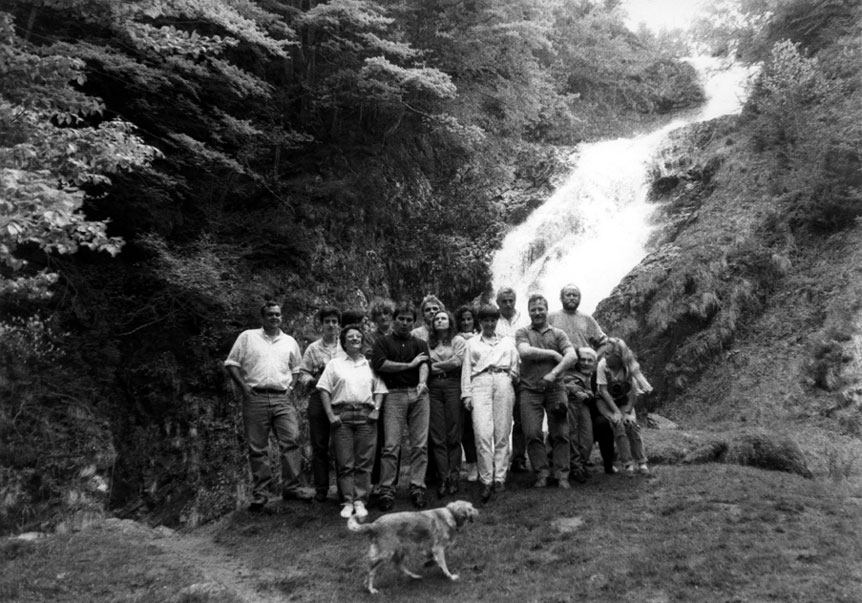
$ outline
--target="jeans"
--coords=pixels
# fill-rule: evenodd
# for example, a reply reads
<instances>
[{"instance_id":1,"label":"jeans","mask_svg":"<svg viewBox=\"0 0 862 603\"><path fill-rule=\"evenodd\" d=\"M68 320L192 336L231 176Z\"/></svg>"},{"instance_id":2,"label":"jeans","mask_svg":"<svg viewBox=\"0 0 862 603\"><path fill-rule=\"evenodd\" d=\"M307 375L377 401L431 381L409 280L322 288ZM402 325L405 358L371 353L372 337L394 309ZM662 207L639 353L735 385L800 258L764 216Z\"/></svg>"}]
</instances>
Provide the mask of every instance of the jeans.
<instances>
[{"instance_id":1,"label":"jeans","mask_svg":"<svg viewBox=\"0 0 862 603\"><path fill-rule=\"evenodd\" d=\"M513 411L515 394L509 373L481 373L472 380L472 396L473 408L472 412L473 428L476 439L478 471L479 479L482 484L488 485L494 482L505 482L509 461L509 437L513 421Z\"/></svg>"},{"instance_id":2,"label":"jeans","mask_svg":"<svg viewBox=\"0 0 862 603\"><path fill-rule=\"evenodd\" d=\"M583 470L592 450L593 442L593 435L592 420L589 406L585 403L570 395L568 403L568 416L570 439L570 446L572 450L571 458L572 464L571 471Z\"/></svg>"},{"instance_id":3,"label":"jeans","mask_svg":"<svg viewBox=\"0 0 862 603\"><path fill-rule=\"evenodd\" d=\"M259 394L255 393L243 401L242 412L245 435L247 440L249 461L252 477L252 503L266 503L272 483L272 473L269 461L269 442L270 430L274 433L278 445L281 464L283 494L294 492L299 488L299 479L301 472L301 450L299 446L299 413L288 394Z\"/></svg>"},{"instance_id":4,"label":"jeans","mask_svg":"<svg viewBox=\"0 0 862 603\"><path fill-rule=\"evenodd\" d=\"M633 461L638 464L646 463L647 459L640 432L640 428L638 422L628 423L623 420L618 423L613 425L614 434L619 455L620 461L624 466L631 465Z\"/></svg>"},{"instance_id":5,"label":"jeans","mask_svg":"<svg viewBox=\"0 0 862 603\"><path fill-rule=\"evenodd\" d=\"M430 447L434 458L439 479L441 484L451 479L458 479L460 471L461 456L462 412L462 406L460 398L460 378L456 377L438 378L431 377L429 381L429 400L430 408L429 431Z\"/></svg>"},{"instance_id":6,"label":"jeans","mask_svg":"<svg viewBox=\"0 0 862 603\"><path fill-rule=\"evenodd\" d=\"M548 410L564 405L568 403L566 390L560 384L552 384L543 393L522 387L520 391L521 415L529 460L534 471L541 474L549 475L549 462L542 431L543 420L547 412L549 442L553 460L554 478L568 478L570 463L569 426L567 417L559 417Z\"/></svg>"},{"instance_id":7,"label":"jeans","mask_svg":"<svg viewBox=\"0 0 862 603\"><path fill-rule=\"evenodd\" d=\"M399 457L404 428L408 428L409 438L410 488L411 492L425 490L425 475L428 463L427 444L429 425L429 398L427 393L419 395L416 388L390 390L384 402L384 443L381 462L381 492L394 497L394 486L396 482Z\"/></svg>"},{"instance_id":8,"label":"jeans","mask_svg":"<svg viewBox=\"0 0 862 603\"><path fill-rule=\"evenodd\" d=\"M367 504L371 486L371 472L374 461L375 448L377 437L377 421L372 421L361 424L342 424L332 429L332 437L334 445L337 474L338 487L344 503L353 503L357 500Z\"/></svg>"},{"instance_id":9,"label":"jeans","mask_svg":"<svg viewBox=\"0 0 862 603\"><path fill-rule=\"evenodd\" d=\"M311 465L313 482L316 492L326 494L329 489L330 443L330 423L324 409L319 391L314 391L309 398L307 412L309 424L309 436L312 453Z\"/></svg>"}]
</instances>

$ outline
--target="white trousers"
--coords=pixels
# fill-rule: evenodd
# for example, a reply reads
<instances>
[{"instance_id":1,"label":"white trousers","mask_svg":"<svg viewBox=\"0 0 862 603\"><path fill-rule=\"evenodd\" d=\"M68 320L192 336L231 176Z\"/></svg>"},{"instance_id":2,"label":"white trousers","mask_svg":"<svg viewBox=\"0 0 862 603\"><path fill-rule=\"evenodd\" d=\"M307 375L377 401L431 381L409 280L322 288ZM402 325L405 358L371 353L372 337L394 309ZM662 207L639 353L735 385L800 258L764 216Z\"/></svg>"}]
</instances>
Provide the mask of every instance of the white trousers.
<instances>
[{"instance_id":1,"label":"white trousers","mask_svg":"<svg viewBox=\"0 0 862 603\"><path fill-rule=\"evenodd\" d=\"M510 448L510 437L513 421L513 410L515 394L509 373L482 373L472 380L472 418L476 444L478 473L481 484L491 484L495 482L505 482L509 462Z\"/></svg>"}]
</instances>

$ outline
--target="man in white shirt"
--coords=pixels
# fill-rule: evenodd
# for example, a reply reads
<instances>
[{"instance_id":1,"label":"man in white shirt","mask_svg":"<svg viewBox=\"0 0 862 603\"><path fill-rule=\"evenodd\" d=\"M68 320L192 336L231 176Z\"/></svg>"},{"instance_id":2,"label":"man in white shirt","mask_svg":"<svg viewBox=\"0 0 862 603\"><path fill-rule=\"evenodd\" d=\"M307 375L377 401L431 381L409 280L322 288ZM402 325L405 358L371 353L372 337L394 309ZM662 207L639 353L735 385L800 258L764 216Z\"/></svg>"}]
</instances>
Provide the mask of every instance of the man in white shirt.
<instances>
[{"instance_id":1,"label":"man in white shirt","mask_svg":"<svg viewBox=\"0 0 862 603\"><path fill-rule=\"evenodd\" d=\"M280 306L274 302L268 302L261 307L262 328L243 331L236 340L225 363L228 373L241 392L243 420L252 477L252 500L249 510L253 512L263 512L268 499L272 482L272 473L269 462L269 436L271 431L275 434L281 458L283 498L310 500L312 493L300 487L299 478L301 471L301 451L299 445L299 413L290 396L300 369L301 357L300 349L295 339L281 331L282 315Z\"/></svg>"},{"instance_id":2,"label":"man in white shirt","mask_svg":"<svg viewBox=\"0 0 862 603\"><path fill-rule=\"evenodd\" d=\"M517 297L513 287L502 287L497 291L496 302L500 315L496 329L496 334L501 337L510 337L514 341L517 330L522 327L528 326L529 322L522 319L521 314L515 309ZM511 473L526 473L526 442L522 426L520 407L520 392L515 386L515 398L513 414Z\"/></svg>"}]
</instances>

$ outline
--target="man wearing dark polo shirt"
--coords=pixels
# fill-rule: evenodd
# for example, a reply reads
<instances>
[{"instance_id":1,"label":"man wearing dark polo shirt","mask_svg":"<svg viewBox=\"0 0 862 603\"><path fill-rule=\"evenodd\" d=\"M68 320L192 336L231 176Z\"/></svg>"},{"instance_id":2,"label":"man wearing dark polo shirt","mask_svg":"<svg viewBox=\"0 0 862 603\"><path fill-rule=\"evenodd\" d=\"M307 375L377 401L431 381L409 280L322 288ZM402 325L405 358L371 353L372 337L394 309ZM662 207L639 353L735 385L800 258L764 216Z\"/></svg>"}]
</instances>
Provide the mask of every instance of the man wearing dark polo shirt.
<instances>
[{"instance_id":1,"label":"man wearing dark polo shirt","mask_svg":"<svg viewBox=\"0 0 862 603\"><path fill-rule=\"evenodd\" d=\"M393 314L394 323L393 332L376 341L372 349L372 367L381 376L389 391L384 403L383 416L385 436L381 462L380 499L379 506L382 511L390 511L394 505L395 487L403 431L406 424L409 433L410 491L414 507L423 508L427 505L425 494L425 476L427 468L427 443L430 413L430 407L427 383L429 371L429 349L427 343L411 335L416 317L416 310L411 304L403 303L397 306Z\"/></svg>"},{"instance_id":2,"label":"man wearing dark polo shirt","mask_svg":"<svg viewBox=\"0 0 862 603\"><path fill-rule=\"evenodd\" d=\"M541 294L530 295L528 304L531 326L517 330L515 338L521 361L521 368L519 388L521 399L521 413L529 460L538 477L534 487L546 488L550 474L548 459L542 432L542 424L546 413L555 474L560 488L570 488L568 478L570 465L569 432L567 417L567 394L562 381L563 373L576 362L577 356L565 332L549 325L547 321L548 302Z\"/></svg>"}]
</instances>

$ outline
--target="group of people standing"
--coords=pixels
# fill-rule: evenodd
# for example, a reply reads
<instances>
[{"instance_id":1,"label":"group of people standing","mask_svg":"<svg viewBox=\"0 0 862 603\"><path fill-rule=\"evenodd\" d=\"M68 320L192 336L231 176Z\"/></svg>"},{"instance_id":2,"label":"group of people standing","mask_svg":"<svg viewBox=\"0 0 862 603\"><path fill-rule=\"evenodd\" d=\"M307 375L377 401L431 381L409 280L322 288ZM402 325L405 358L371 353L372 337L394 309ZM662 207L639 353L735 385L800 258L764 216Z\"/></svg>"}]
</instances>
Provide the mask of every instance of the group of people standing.
<instances>
[{"instance_id":1,"label":"group of people standing","mask_svg":"<svg viewBox=\"0 0 862 603\"><path fill-rule=\"evenodd\" d=\"M529 296L527 321L515 310L516 294L510 287L498 291L495 305L461 306L453 315L434 294L424 297L418 312L412 304L378 300L370 306L370 315L323 306L316 315L323 334L301 354L296 340L282 331L281 306L271 301L261 308L262 328L241 332L224 364L240 392L253 483L250 511L264 510L273 480L268 460L269 435L274 432L280 450L283 499L328 499L330 451L334 450L337 483L342 517L366 518L372 491L384 513L394 507L402 457L409 466L409 494L415 508L427 507L426 482L436 481L438 498L456 494L461 488L462 460L467 463L467 480L478 480L483 504L505 489L508 473L527 471L527 458L535 477L534 487L570 488L570 479L583 483L590 476L587 467L594 443L598 443L605 473L617 473L615 459L626 474L650 473L634 409L638 394L652 391L632 352L621 339L607 337L593 317L579 311L581 293L574 284L561 290L562 310L549 314L548 301L540 293ZM307 416L312 454L312 491L301 486L300 418L293 398L298 389L310 391Z\"/></svg>"}]
</instances>

